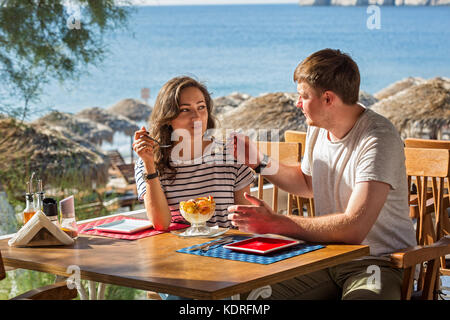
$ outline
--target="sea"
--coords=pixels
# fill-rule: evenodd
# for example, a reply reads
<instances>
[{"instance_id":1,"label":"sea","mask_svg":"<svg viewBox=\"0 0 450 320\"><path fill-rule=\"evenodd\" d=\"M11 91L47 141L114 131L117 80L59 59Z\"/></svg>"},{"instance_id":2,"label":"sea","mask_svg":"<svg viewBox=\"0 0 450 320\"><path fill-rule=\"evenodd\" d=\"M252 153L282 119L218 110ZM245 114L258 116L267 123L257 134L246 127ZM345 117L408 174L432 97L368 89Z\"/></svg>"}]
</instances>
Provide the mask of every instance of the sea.
<instances>
[{"instance_id":1,"label":"sea","mask_svg":"<svg viewBox=\"0 0 450 320\"><path fill-rule=\"evenodd\" d=\"M270 92L294 92L296 88L293 79L293 72L296 66L311 53L324 48L339 49L351 55L359 65L361 76L361 89L373 94L393 83L407 77L433 78L439 76L450 77L450 7L386 7L382 6L340 7L306 7L293 4L273 5L138 6L132 7L127 28L108 32L104 37L108 52L103 62L84 70L79 79L61 84L53 82L44 88L40 106L67 112L75 113L85 108L95 106L106 108L125 98L141 99L141 89L150 88L150 97L147 101L152 106L161 86L174 76L189 75L205 83L214 98L237 92L246 93L255 96ZM114 143L103 145L105 149L118 148L129 157L129 138L117 133Z\"/></svg>"}]
</instances>

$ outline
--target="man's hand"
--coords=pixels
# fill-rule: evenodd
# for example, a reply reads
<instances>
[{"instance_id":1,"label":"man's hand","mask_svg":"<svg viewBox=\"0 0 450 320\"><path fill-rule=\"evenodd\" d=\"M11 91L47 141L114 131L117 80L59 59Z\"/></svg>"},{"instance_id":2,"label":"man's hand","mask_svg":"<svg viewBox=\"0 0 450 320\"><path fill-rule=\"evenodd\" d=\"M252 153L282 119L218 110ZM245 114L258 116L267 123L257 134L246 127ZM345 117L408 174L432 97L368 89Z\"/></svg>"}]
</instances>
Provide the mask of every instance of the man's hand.
<instances>
[{"instance_id":1,"label":"man's hand","mask_svg":"<svg viewBox=\"0 0 450 320\"><path fill-rule=\"evenodd\" d=\"M273 212L269 205L263 201L247 193L244 193L245 199L253 205L235 205L228 207L228 212L230 212L227 219L231 220L233 226L237 227L241 230L246 232L262 234L267 233L276 233L277 223L278 220L284 217Z\"/></svg>"}]
</instances>

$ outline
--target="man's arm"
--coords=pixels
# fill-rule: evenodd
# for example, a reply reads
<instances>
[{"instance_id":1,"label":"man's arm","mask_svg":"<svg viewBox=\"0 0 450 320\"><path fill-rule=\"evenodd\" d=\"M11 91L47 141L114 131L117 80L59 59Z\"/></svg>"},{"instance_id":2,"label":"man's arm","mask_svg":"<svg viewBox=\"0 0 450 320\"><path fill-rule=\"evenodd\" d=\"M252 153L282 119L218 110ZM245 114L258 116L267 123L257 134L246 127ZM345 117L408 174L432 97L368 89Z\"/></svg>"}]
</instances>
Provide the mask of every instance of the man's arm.
<instances>
[{"instance_id":1,"label":"man's arm","mask_svg":"<svg viewBox=\"0 0 450 320\"><path fill-rule=\"evenodd\" d=\"M261 171L262 175L271 182L283 190L289 193L308 198L313 197L311 177L304 174L301 169L300 163L296 166L290 166L281 164L276 160L271 157L266 168ZM249 137L239 133L233 133L230 140L234 142L226 148L233 154L234 159L238 159L238 162L243 163L251 168L255 169L260 163L263 156L262 152L259 151L255 142L251 141ZM252 160L255 159L256 163Z\"/></svg>"},{"instance_id":2,"label":"man's arm","mask_svg":"<svg viewBox=\"0 0 450 320\"><path fill-rule=\"evenodd\" d=\"M281 163L274 159L270 158L269 164L265 169L261 171L263 177L270 181L273 184L277 186L281 189L289 193L306 198L313 198L312 180L311 176L305 174L302 172L300 163L298 166L285 165ZM267 172L268 174L264 174Z\"/></svg>"},{"instance_id":3,"label":"man's arm","mask_svg":"<svg viewBox=\"0 0 450 320\"><path fill-rule=\"evenodd\" d=\"M311 218L279 215L275 213L262 201L254 197L246 195L247 199L255 205L249 206L238 205L229 207L229 218L233 224L243 230L255 233L274 233L313 242L341 242L351 244L360 244L365 238L371 229L377 218L387 198L390 188L388 184L376 181L370 181L357 183L350 198L346 211L343 213L334 213L318 217Z\"/></svg>"}]
</instances>

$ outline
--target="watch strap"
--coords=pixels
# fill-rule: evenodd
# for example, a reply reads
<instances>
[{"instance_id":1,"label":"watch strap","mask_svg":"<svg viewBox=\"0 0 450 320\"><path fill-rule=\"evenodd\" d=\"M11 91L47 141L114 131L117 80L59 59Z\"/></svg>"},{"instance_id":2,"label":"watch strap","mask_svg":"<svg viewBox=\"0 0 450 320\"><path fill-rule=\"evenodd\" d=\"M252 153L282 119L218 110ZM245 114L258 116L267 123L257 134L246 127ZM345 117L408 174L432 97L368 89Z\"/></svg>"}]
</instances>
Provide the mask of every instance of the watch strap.
<instances>
[{"instance_id":1,"label":"watch strap","mask_svg":"<svg viewBox=\"0 0 450 320\"><path fill-rule=\"evenodd\" d=\"M263 154L263 159L261 160L259 164L254 170L257 174L261 174L261 170L267 167L269 161L269 157L265 154Z\"/></svg>"},{"instance_id":2,"label":"watch strap","mask_svg":"<svg viewBox=\"0 0 450 320\"><path fill-rule=\"evenodd\" d=\"M158 177L158 171L155 172L151 174L148 174L144 172L143 175L145 181L147 181L155 178Z\"/></svg>"}]
</instances>

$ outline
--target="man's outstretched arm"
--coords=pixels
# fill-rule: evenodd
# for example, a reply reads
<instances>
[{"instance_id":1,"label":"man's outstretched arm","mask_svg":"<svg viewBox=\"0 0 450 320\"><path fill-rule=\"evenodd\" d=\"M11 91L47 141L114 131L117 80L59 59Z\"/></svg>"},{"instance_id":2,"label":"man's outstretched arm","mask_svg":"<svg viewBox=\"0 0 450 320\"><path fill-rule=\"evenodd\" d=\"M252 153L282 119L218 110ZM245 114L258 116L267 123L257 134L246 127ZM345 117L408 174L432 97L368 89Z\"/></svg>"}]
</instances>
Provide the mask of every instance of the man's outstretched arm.
<instances>
[{"instance_id":1,"label":"man's outstretched arm","mask_svg":"<svg viewBox=\"0 0 450 320\"><path fill-rule=\"evenodd\" d=\"M357 183L350 198L346 211L342 213L333 213L313 218L290 216L286 216L274 213L266 203L254 197L247 195L247 199L254 205L246 206L239 205L229 207L229 218L233 224L243 230L255 233L274 233L313 242L341 242L351 244L360 244L365 238L371 229L377 218L387 198L390 188L388 184L376 181L370 181Z\"/></svg>"}]
</instances>

